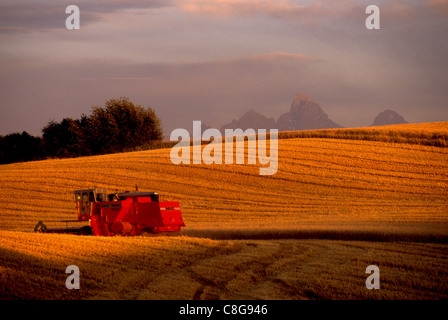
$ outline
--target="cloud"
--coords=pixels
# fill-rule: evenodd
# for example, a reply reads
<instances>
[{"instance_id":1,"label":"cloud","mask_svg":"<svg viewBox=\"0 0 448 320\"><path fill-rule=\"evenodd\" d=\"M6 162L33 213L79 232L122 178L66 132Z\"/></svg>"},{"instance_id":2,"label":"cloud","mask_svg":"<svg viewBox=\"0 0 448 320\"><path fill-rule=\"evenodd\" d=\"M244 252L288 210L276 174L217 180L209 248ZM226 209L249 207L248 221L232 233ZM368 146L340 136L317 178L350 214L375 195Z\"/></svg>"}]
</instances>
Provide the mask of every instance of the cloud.
<instances>
[{"instance_id":1,"label":"cloud","mask_svg":"<svg viewBox=\"0 0 448 320\"><path fill-rule=\"evenodd\" d=\"M369 1L335 0L331 1L319 0L298 1L288 0L155 0L150 1L140 0L131 0L127 1L117 0L74 0L70 3L80 6L82 27L100 20L107 15L112 15L117 12L128 10L144 11L149 9L154 10L170 7L192 14L220 17L244 17L260 15L276 19L286 19L295 23L300 24L332 26L333 21L358 24L360 20L365 19L365 9ZM67 15L65 11L67 4L56 0L39 1L27 0L5 0L0 5L0 32L27 32L35 30L48 30L58 28L64 28ZM403 23L403 20L412 21L417 17L422 17L428 14L439 16L448 14L448 0L427 0L426 2L411 0L404 2L381 2L379 6L386 16L393 18L387 21Z\"/></svg>"},{"instance_id":2,"label":"cloud","mask_svg":"<svg viewBox=\"0 0 448 320\"><path fill-rule=\"evenodd\" d=\"M102 80L139 81L154 81L169 84L178 85L178 90L190 90L192 85L205 88L220 83L228 82L230 84L236 77L241 81L252 81L257 82L260 77L269 77L275 74L280 75L311 65L322 61L314 57L295 53L279 52L269 53L200 62L188 63L156 63L117 65L111 66L99 63L104 67L99 67L93 70L101 70L101 76L97 78ZM90 74L89 79L95 79L94 73ZM92 62L88 64L94 64L98 62Z\"/></svg>"},{"instance_id":3,"label":"cloud","mask_svg":"<svg viewBox=\"0 0 448 320\"><path fill-rule=\"evenodd\" d=\"M284 19L295 21L299 24L310 24L315 25L327 21L332 21L359 22L358 16L365 20L365 9L372 1L332 0L333 1L322 0L297 1L289 0L217 0L213 1L203 0L177 0L177 5L184 11L195 14L204 14L223 17L263 15L275 18ZM420 0L397 1L382 1L380 0L378 4L382 12L391 18L390 23L396 23L411 22L422 17L426 18L430 15L446 15L448 12L448 0L427 0L424 2Z\"/></svg>"},{"instance_id":4,"label":"cloud","mask_svg":"<svg viewBox=\"0 0 448 320\"><path fill-rule=\"evenodd\" d=\"M19 32L28 32L36 30L45 30L65 28L65 21L68 16L65 12L68 3L62 3L56 0L50 1L40 1L24 0L10 1L3 1L0 5L0 32L16 33ZM156 9L172 5L172 1L156 0L151 1L137 0L122 1L118 0L98 0L94 1L82 0L74 0L69 3L80 7L82 27L94 22L100 20L103 15L129 9Z\"/></svg>"},{"instance_id":5,"label":"cloud","mask_svg":"<svg viewBox=\"0 0 448 320\"><path fill-rule=\"evenodd\" d=\"M437 14L440 15L444 16L448 15L448 0L428 0L427 2L427 6Z\"/></svg>"},{"instance_id":6,"label":"cloud","mask_svg":"<svg viewBox=\"0 0 448 320\"><path fill-rule=\"evenodd\" d=\"M315 58L295 53L276 52L195 63L181 63L115 64L109 61L94 60L74 62L68 65L52 63L18 71L16 67L7 67L0 79L3 84L0 90L5 106L13 104L14 110L8 112L8 116L0 120L0 126L3 130L14 131L11 127L27 122L22 128L26 129L33 120L38 127L32 131L35 133L53 117L58 121L65 117L78 117L83 113L89 113L91 104L102 104L107 99L127 95L132 101L146 106L151 105L162 119L167 132L175 128L190 126L193 120L203 120L210 125L220 126L251 107L266 114L278 105L278 101L283 101L286 110L290 102L291 95L311 76L310 68L321 62ZM45 81L38 80L45 73ZM278 112L274 110L272 112L276 117ZM18 120L12 120L15 115Z\"/></svg>"},{"instance_id":7,"label":"cloud","mask_svg":"<svg viewBox=\"0 0 448 320\"><path fill-rule=\"evenodd\" d=\"M65 12L65 8L59 4L55 5L41 4L35 2L25 3L20 2L14 3L1 4L0 11L0 30L3 31L14 32L27 31L32 29L64 27L66 17Z\"/></svg>"},{"instance_id":8,"label":"cloud","mask_svg":"<svg viewBox=\"0 0 448 320\"><path fill-rule=\"evenodd\" d=\"M290 1L286 0L267 1L261 0L217 0L213 1L201 0L180 0L179 4L182 9L189 12L204 13L215 15L243 14L264 13L276 13L290 11L293 9L298 10L302 9L302 6L294 5Z\"/></svg>"},{"instance_id":9,"label":"cloud","mask_svg":"<svg viewBox=\"0 0 448 320\"><path fill-rule=\"evenodd\" d=\"M190 13L211 15L216 16L227 17L235 15L241 16L256 15L265 15L280 18L299 19L303 22L312 22L312 20L321 17L327 17L334 8L332 6L324 5L319 1L305 1L309 5L300 4L290 0L218 0L214 1L200 0L178 0L176 4L183 10ZM345 1L343 0L339 0L338 2Z\"/></svg>"},{"instance_id":10,"label":"cloud","mask_svg":"<svg viewBox=\"0 0 448 320\"><path fill-rule=\"evenodd\" d=\"M448 20L436 12L436 8L443 8L446 1L437 0L377 1L381 11L381 30L371 32L365 28L365 9L370 1L334 0L281 0L264 1L260 0L198 1L189 0L155 1L72 1L81 8L81 31L72 33L65 30L65 6L56 1L5 0L0 3L0 30L11 32L31 32L25 35L0 34L2 42L0 57L3 62L0 78L0 95L4 112L0 118L0 128L5 133L15 130L28 130L28 124L39 129L52 117L79 117L81 113L88 113L91 104L102 104L106 99L126 95L138 104L154 106L168 128L190 126L192 120L203 120L209 125L218 127L252 108L266 115L275 117L288 110L295 91L306 92L322 105L333 120L343 125L360 124L359 119L368 116L367 126L379 108L402 106L401 113L410 121L422 119L443 118L446 98L448 43L445 39L448 28Z\"/></svg>"}]
</instances>

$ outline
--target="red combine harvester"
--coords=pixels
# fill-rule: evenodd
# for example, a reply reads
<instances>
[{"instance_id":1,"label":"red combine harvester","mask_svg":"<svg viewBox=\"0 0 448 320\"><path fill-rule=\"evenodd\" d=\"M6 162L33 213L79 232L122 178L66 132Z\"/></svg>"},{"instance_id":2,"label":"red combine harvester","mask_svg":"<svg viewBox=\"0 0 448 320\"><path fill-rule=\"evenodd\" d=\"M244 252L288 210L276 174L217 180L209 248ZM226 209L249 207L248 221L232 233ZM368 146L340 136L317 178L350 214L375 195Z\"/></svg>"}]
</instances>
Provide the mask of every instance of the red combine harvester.
<instances>
[{"instance_id":1,"label":"red combine harvester","mask_svg":"<svg viewBox=\"0 0 448 320\"><path fill-rule=\"evenodd\" d=\"M185 226L182 217L179 202L160 202L158 192L133 192L115 193L109 194L107 189L87 189L73 191L77 208L78 220L73 220L61 221L66 223L73 222L89 222L89 226L58 228L47 228L41 220L34 229L35 232L56 233L68 233L84 235L106 236L121 235L138 235L144 232L154 233L169 232L179 232L180 228Z\"/></svg>"}]
</instances>

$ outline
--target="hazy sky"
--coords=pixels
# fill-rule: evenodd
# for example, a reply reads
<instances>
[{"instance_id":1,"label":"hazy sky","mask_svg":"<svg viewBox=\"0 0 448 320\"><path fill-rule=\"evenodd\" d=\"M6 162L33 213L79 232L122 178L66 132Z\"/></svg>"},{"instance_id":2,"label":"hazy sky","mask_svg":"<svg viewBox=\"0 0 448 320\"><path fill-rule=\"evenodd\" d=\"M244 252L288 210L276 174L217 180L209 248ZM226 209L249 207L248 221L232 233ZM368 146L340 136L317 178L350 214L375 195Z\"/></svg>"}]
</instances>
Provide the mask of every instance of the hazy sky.
<instances>
[{"instance_id":1,"label":"hazy sky","mask_svg":"<svg viewBox=\"0 0 448 320\"><path fill-rule=\"evenodd\" d=\"M59 121L66 117L79 118L82 113L90 113L91 105L103 105L107 99L126 96L135 103L153 107L162 120L167 137L175 127L191 129L193 120L202 120L210 126L218 127L252 109L276 119L289 109L295 92L306 92L320 105L333 121L345 127L370 125L377 114L386 109L396 110L409 122L448 121L448 0L359 1L343 0L215 0L122 1L114 0L68 0L0 0L0 135L24 131L40 136L42 127L51 120ZM366 7L372 3L381 9L381 30L369 30L365 27ZM80 6L80 30L67 30L65 8L71 4Z\"/></svg>"}]
</instances>

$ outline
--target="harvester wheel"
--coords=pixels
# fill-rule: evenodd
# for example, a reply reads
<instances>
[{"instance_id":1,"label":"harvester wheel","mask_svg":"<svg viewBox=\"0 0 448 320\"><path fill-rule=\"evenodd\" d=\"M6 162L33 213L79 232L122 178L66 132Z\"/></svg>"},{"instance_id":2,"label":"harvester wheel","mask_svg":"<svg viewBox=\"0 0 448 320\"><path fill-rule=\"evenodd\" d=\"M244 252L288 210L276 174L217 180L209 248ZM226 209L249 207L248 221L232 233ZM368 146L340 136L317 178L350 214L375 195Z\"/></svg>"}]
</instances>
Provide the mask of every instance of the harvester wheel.
<instances>
[{"instance_id":1,"label":"harvester wheel","mask_svg":"<svg viewBox=\"0 0 448 320\"><path fill-rule=\"evenodd\" d=\"M45 224L41 221L39 221L36 225L34 229L34 232L39 232L41 233L46 232L47 228Z\"/></svg>"},{"instance_id":2,"label":"harvester wheel","mask_svg":"<svg viewBox=\"0 0 448 320\"><path fill-rule=\"evenodd\" d=\"M78 234L81 235L92 235L92 230L90 226L85 226L80 229Z\"/></svg>"}]
</instances>

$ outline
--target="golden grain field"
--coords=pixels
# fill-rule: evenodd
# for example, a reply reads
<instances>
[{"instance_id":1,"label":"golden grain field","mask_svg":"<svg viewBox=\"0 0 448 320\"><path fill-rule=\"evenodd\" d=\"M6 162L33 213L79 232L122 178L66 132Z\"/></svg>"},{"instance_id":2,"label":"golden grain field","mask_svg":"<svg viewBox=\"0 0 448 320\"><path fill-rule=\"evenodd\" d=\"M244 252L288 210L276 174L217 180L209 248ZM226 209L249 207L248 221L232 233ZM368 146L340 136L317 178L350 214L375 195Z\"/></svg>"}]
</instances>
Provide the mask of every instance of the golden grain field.
<instances>
[{"instance_id":1,"label":"golden grain field","mask_svg":"<svg viewBox=\"0 0 448 320\"><path fill-rule=\"evenodd\" d=\"M359 299L447 298L448 289L448 148L443 147L443 134L448 133L448 123L436 123L359 129L360 133L357 139L331 134L315 137L287 137L279 140L279 170L274 176L259 176L259 165L173 165L170 161L170 148L72 159L56 159L0 166L0 191L3 199L0 203L0 298L99 299ZM181 237L100 238L65 235L46 235L30 233L39 220L46 222L76 218L75 207L70 190L103 187L113 191L134 190L136 184L140 191L159 191L162 200L175 200L180 202L186 227ZM370 264L379 264L382 276L382 290L369 291L365 287L365 267ZM65 290L65 266L75 264L81 268L82 290ZM381 139L367 139L364 131L380 132ZM400 131L400 144L386 137ZM426 141L432 136L439 141L436 147Z\"/></svg>"},{"instance_id":2,"label":"golden grain field","mask_svg":"<svg viewBox=\"0 0 448 320\"><path fill-rule=\"evenodd\" d=\"M447 282L448 260L445 245L402 242L394 244L379 242L320 240L218 240L188 237L159 237L109 238L12 232L0 232L2 243L0 250L1 265L0 282L1 287L0 298L7 299L185 299L398 299L448 299ZM365 288L366 265L377 264L381 271L381 289L372 291ZM66 290L65 285L65 268L75 263L80 269L80 290Z\"/></svg>"}]
</instances>

